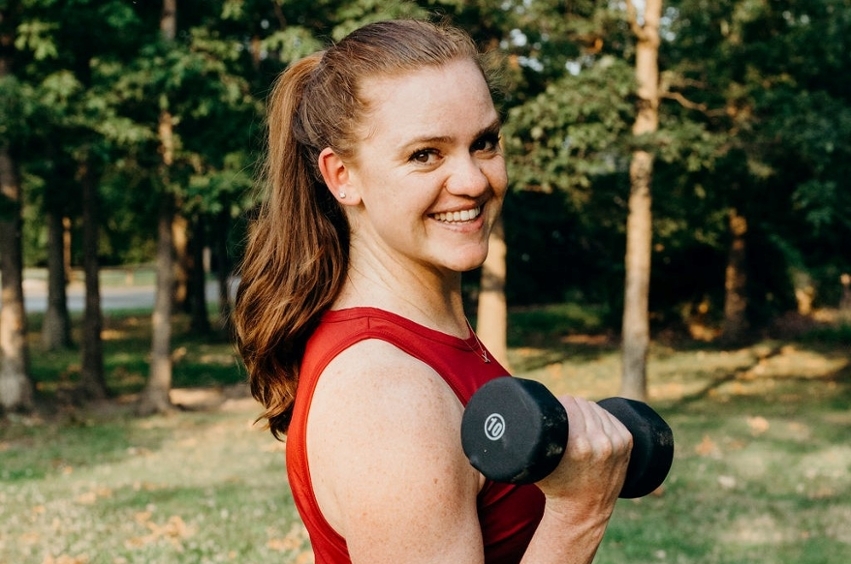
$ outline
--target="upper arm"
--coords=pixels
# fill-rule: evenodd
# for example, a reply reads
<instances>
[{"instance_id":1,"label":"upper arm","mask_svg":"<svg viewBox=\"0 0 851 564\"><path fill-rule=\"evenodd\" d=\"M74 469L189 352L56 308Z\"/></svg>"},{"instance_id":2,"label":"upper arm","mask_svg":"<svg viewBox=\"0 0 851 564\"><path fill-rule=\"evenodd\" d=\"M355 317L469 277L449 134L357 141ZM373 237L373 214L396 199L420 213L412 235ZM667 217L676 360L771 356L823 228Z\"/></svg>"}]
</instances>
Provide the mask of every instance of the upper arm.
<instances>
[{"instance_id":1,"label":"upper arm","mask_svg":"<svg viewBox=\"0 0 851 564\"><path fill-rule=\"evenodd\" d=\"M446 383L432 369L384 341L368 340L347 349L327 367L317 385L307 423L308 458L315 494L326 519L346 540L352 561L375 563L457 562L474 563L483 561L482 541L476 506L480 475L472 469L462 451L459 431L463 407Z\"/></svg>"}]
</instances>

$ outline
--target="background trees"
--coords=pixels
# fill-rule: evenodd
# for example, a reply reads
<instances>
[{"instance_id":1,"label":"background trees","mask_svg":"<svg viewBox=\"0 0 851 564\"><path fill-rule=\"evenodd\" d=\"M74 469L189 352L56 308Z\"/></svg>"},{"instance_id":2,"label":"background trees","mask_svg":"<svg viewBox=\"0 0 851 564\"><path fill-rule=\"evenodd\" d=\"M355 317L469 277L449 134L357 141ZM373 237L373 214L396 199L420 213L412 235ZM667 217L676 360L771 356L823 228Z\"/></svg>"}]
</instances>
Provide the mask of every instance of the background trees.
<instances>
[{"instance_id":1,"label":"background trees","mask_svg":"<svg viewBox=\"0 0 851 564\"><path fill-rule=\"evenodd\" d=\"M644 249L650 300L635 309L649 333L665 328L704 338L722 337L734 345L767 328L784 315L808 315L818 307L838 305L844 293L840 280L851 268L851 193L847 186L851 156L851 0L722 0L667 0L656 18L638 12L633 22L624 5L601 0L537 1L454 0L387 3L364 0L180 0L167 34L160 26L174 3L78 0L0 0L0 158L4 195L0 204L4 295L0 323L4 377L27 388L26 343L16 337L24 326L17 291L20 264L46 266L52 274L51 310L44 323L44 347L69 346L67 311L62 299L69 266L85 266L88 297L83 339L80 382L85 398L108 394L98 356L101 316L95 272L103 265L152 263L159 233L179 286L163 277L162 320L167 331L172 310L192 312L192 329L201 335L210 327L203 296L205 261L219 277L221 314L227 314L227 278L239 254L242 218L252 210L249 188L260 143L265 95L274 75L292 61L368 21L387 17L440 15L468 29L482 46L503 53L505 144L513 190L506 201L504 217L505 267L495 267L508 307L569 300L604 305L612 332L620 332L625 303L624 287L631 189L630 165L638 154L652 158L652 244ZM647 98L634 74L641 47L634 30L658 27L658 79L650 79L658 97L658 128L633 129ZM156 355L166 367L171 357L167 340L160 340ZM473 298L481 288L478 271L465 281ZM152 406L166 407L167 383ZM19 406L27 392L16 399L2 398L7 407ZM633 358L642 359L642 343Z\"/></svg>"}]
</instances>

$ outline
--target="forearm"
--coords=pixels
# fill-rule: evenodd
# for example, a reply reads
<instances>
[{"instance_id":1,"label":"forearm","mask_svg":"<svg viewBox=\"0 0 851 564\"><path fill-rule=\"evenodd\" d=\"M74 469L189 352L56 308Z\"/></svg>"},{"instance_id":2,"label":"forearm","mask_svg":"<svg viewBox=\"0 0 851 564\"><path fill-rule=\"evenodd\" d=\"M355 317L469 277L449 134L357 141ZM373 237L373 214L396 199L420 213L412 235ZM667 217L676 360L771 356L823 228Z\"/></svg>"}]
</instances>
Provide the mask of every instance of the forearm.
<instances>
[{"instance_id":1,"label":"forearm","mask_svg":"<svg viewBox=\"0 0 851 564\"><path fill-rule=\"evenodd\" d=\"M601 515L596 517L555 510L548 505L543 517L522 559L522 564L591 564L607 527L609 516Z\"/></svg>"}]
</instances>

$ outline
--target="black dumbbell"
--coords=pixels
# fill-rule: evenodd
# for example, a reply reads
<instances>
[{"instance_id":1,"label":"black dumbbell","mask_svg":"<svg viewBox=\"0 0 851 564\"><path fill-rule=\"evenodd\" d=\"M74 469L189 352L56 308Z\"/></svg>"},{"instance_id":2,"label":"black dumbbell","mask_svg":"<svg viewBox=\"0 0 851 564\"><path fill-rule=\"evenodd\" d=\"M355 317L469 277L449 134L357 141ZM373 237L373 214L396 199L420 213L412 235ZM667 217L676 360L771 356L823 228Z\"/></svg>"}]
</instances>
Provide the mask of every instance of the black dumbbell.
<instances>
[{"instance_id":1,"label":"black dumbbell","mask_svg":"<svg viewBox=\"0 0 851 564\"><path fill-rule=\"evenodd\" d=\"M535 483L550 474L558 465L566 448L569 428L567 414L562 404L540 382L512 377L501 377L488 382L472 396L463 414L461 431L463 449L471 464L486 477L494 481L518 484ZM668 424L646 403L613 396L597 403L618 418L633 435L633 446L624 486L620 494L620 498L635 498L649 494L661 485L669 472L673 459L673 433Z\"/></svg>"}]
</instances>

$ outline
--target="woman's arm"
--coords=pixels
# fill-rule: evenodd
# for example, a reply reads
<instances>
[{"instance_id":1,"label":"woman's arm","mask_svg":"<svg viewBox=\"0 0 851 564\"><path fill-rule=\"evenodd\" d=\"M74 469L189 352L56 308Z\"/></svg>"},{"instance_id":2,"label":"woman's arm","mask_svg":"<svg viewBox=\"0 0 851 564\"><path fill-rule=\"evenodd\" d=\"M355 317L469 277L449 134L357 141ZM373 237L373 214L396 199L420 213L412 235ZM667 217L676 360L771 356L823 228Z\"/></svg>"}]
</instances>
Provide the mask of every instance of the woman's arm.
<instances>
[{"instance_id":1,"label":"woman's arm","mask_svg":"<svg viewBox=\"0 0 851 564\"><path fill-rule=\"evenodd\" d=\"M375 564L458 562L474 564L483 562L483 548L475 501L483 479L467 462L460 444L461 403L441 377L429 367L387 343L370 339L347 349L326 368L316 388L307 423L307 452L315 494L327 522L346 539L352 562Z\"/></svg>"},{"instance_id":2,"label":"woman's arm","mask_svg":"<svg viewBox=\"0 0 851 564\"><path fill-rule=\"evenodd\" d=\"M316 388L307 425L307 452L315 494L327 522L346 539L353 563L480 563L485 561L476 501L485 479L467 461L460 444L460 425L464 408L444 380L429 367L387 343L369 339L346 350L327 367ZM557 470L538 484L548 499L545 513L522 562L533 564L591 562L605 531L625 475L631 438L621 423L593 403L572 398L562 398L571 422L567 450Z\"/></svg>"}]
</instances>

